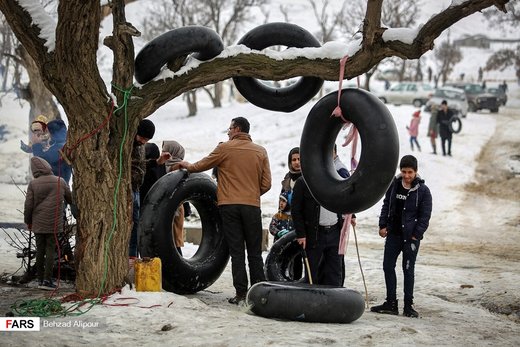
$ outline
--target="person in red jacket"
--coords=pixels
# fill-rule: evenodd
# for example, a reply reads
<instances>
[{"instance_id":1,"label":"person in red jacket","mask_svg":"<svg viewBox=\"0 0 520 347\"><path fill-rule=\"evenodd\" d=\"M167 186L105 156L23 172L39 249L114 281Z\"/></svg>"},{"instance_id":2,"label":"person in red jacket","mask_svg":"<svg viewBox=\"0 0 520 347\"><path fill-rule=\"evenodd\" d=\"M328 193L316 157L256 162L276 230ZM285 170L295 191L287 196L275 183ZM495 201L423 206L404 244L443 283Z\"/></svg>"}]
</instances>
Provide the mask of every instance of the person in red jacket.
<instances>
[{"instance_id":1,"label":"person in red jacket","mask_svg":"<svg viewBox=\"0 0 520 347\"><path fill-rule=\"evenodd\" d=\"M208 170L214 167L218 168L217 198L224 235L230 251L232 267L233 284L237 294L228 300L231 304L238 304L244 301L248 290L248 280L245 265L245 245L247 252L251 285L265 280L261 247L262 241L262 225L260 203L260 197L271 188L271 174L267 152L263 147L253 143L249 134L250 125L247 119L243 117L233 118L228 130L229 141L221 143L206 157L193 164L183 160L179 164L180 168L185 168L190 172L200 172Z\"/></svg>"}]
</instances>

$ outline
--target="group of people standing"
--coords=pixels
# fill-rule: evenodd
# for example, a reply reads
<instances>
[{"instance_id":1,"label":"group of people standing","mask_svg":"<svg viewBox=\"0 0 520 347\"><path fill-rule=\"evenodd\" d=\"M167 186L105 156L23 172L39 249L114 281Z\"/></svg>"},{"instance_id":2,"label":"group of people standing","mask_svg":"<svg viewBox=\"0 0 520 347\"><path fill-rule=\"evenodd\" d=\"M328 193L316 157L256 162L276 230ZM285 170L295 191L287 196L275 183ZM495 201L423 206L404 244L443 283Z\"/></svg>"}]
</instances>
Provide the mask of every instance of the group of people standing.
<instances>
[{"instance_id":1,"label":"group of people standing","mask_svg":"<svg viewBox=\"0 0 520 347\"><path fill-rule=\"evenodd\" d=\"M443 100L440 105L432 105L431 111L431 115L428 126L428 135L432 148L432 154L437 154L436 140L439 135L441 141L442 156L452 156L451 150L452 148L452 136L453 132L451 126L452 117L454 116L454 112L449 108L446 100ZM421 110L417 110L412 114L412 118L409 125L406 127L410 136L410 142L411 150L414 151L414 144L420 153L421 147L418 141L419 127L421 119Z\"/></svg>"},{"instance_id":2,"label":"group of people standing","mask_svg":"<svg viewBox=\"0 0 520 347\"><path fill-rule=\"evenodd\" d=\"M30 161L30 166L33 178L28 185L24 207L24 221L29 231L35 233L36 245L36 259L35 266L39 289L52 290L56 288L52 280L53 269L56 249L55 235L63 231L63 227L65 215L65 203L72 204L72 195L69 186L72 170L69 164L61 159L60 151L65 143L67 135L67 129L63 120L59 119L48 121L46 116L40 115L31 123L31 139L28 145L21 141L20 146L23 152L34 154ZM19 282L26 283L32 279L33 273L29 268Z\"/></svg>"},{"instance_id":3,"label":"group of people standing","mask_svg":"<svg viewBox=\"0 0 520 347\"><path fill-rule=\"evenodd\" d=\"M153 138L155 131L155 126L152 121L145 119L140 121L134 141L132 155L132 180L133 202L133 222L129 245L129 256L131 261L138 256L138 229L141 207L145 200L147 194L155 182L167 173L181 169L179 163L184 159L185 153L184 147L176 141L171 140L167 141L163 141L161 151L155 143L148 142ZM181 256L185 237L184 222L184 218L191 213L190 203L186 202L176 209L172 225L172 235L177 251Z\"/></svg>"},{"instance_id":4,"label":"group of people standing","mask_svg":"<svg viewBox=\"0 0 520 347\"><path fill-rule=\"evenodd\" d=\"M192 163L182 160L184 152L178 144L164 156L159 157L152 166L171 159L173 152L179 153L173 167L185 169L190 172L201 172L216 168L218 173L217 200L224 236L230 250L233 284L236 294L227 301L233 304L239 304L244 301L249 287L265 279L261 245L262 241L261 196L271 189L271 175L269 159L265 148L253 142L249 134L250 124L245 117L237 117L232 119L227 131L228 141L219 143L211 153L197 162ZM301 172L299 147L294 147L288 154L288 171L281 184L278 211L273 217L268 229L276 241L290 231L295 230L297 241L305 251L309 265L304 274L305 281L323 285L342 286L345 277L343 256L339 248L341 232L345 216L325 209L313 197ZM379 235L386 239L383 267L387 289L387 297L384 304L372 307L372 312L398 314L395 267L399 254L403 252L404 292L404 316L419 317L413 306L414 268L421 239L428 226L431 214L432 202L430 191L418 174L418 165L415 157L408 155L400 160L400 174L394 179L385 196L379 222ZM349 174L347 168L339 159L335 149L331 154L337 173L347 180ZM249 282L246 269L246 253L249 272ZM355 216L351 220L352 225L356 225ZM156 150L153 158L157 158Z\"/></svg>"},{"instance_id":5,"label":"group of people standing","mask_svg":"<svg viewBox=\"0 0 520 347\"><path fill-rule=\"evenodd\" d=\"M227 131L228 141L219 143L211 153L193 164L184 160L185 149L177 141L164 141L160 152L157 145L149 143L155 133L155 125L148 119L140 121L134 141L132 155L133 226L129 244L129 257L137 257L137 232L140 206L152 185L167 172L182 169L192 172L201 172L214 168L218 170L217 200L224 236L230 251L235 296L227 300L233 304L239 304L245 300L249 286L265 280L262 252L262 237L261 196L271 189L271 173L268 155L265 148L253 142L249 134L250 124L245 117L237 117L232 119ZM294 147L288 154L288 171L281 184L281 192L279 198L279 210L273 217L268 229L276 241L288 232L295 230L297 240L308 259L308 267L304 277L307 282L326 285L342 286L345 278L344 259L339 246L342 228L346 215L330 211L319 204L312 195L301 172L299 147ZM386 239L383 266L387 291L385 304L372 307L372 312L398 314L395 267L399 254L403 252L404 292L404 315L412 317L419 316L413 307L414 266L423 234L427 230L432 208L432 198L429 190L417 173L418 164L415 157L408 155L400 160L400 173L391 184L385 196L379 222L379 235ZM55 206L56 191L60 191L63 201L71 202L71 194L66 181L70 178L70 170L63 170L59 162L54 176L53 157L48 152L63 139L55 130L63 128L63 121L45 124L50 134L47 150L36 139L24 149L31 148L35 156L30 160L35 179L29 184L25 211L25 221L31 230L48 234L52 230L48 212L43 219L35 205L39 195L47 197L40 203ZM47 236L40 238L37 233L38 252L37 259L38 277L42 285L52 287L51 278L52 266L48 265L53 256L54 245ZM185 213L181 205L175 216L172 227L175 243L180 253L184 240L182 221ZM339 175L345 179L349 178L349 171L339 159L335 147L331 157ZM346 219L355 227L356 223L355 216ZM249 282L246 269L246 252L249 271ZM49 162L40 157L37 153L47 157Z\"/></svg>"}]
</instances>

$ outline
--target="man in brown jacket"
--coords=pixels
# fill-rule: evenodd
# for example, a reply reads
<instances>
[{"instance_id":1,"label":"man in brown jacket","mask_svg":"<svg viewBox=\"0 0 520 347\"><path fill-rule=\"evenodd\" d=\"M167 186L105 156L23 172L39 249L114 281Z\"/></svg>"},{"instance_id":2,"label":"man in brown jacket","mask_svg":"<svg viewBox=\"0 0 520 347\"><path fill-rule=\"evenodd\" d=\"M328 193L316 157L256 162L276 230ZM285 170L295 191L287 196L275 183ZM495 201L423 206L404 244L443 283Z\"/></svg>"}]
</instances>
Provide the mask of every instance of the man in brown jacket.
<instances>
[{"instance_id":1,"label":"man in brown jacket","mask_svg":"<svg viewBox=\"0 0 520 347\"><path fill-rule=\"evenodd\" d=\"M59 233L63 231L63 218L64 200L71 204L72 202L71 192L64 179L53 175L52 169L49 163L40 157L31 157L31 169L34 178L28 185L24 209L24 221L27 225L29 230L35 233L36 239L36 266L40 289L52 290L56 287L52 282L53 265L55 258L55 234Z\"/></svg>"},{"instance_id":2,"label":"man in brown jacket","mask_svg":"<svg viewBox=\"0 0 520 347\"><path fill-rule=\"evenodd\" d=\"M265 280L263 269L263 261L261 253L262 229L260 202L260 196L267 192L271 187L271 175L268 157L265 148L253 143L249 134L250 126L248 120L242 117L233 118L228 130L229 141L220 144L207 156L194 164L184 161L179 163L180 167L192 172L202 172L217 166L218 170L217 198L224 234L231 254L233 283L236 291L235 297L229 299L229 303L238 304L245 299L248 287L248 282L245 264L245 245L247 252L251 285Z\"/></svg>"}]
</instances>

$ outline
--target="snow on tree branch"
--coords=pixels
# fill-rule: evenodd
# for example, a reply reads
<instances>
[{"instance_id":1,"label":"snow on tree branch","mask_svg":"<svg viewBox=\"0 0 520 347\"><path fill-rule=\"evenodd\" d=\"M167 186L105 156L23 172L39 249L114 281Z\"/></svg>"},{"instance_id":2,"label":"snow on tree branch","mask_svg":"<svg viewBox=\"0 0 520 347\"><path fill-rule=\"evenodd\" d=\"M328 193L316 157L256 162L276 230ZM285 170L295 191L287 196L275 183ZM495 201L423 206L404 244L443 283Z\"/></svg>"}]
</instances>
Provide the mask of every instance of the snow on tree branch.
<instances>
[{"instance_id":1,"label":"snow on tree branch","mask_svg":"<svg viewBox=\"0 0 520 347\"><path fill-rule=\"evenodd\" d=\"M55 41L56 23L53 19L45 10L40 1L36 0L16 0L20 5L29 15L32 20L32 24L40 29L40 33L39 37L45 41L44 46L47 47L47 51L50 52L54 51L55 47Z\"/></svg>"}]
</instances>

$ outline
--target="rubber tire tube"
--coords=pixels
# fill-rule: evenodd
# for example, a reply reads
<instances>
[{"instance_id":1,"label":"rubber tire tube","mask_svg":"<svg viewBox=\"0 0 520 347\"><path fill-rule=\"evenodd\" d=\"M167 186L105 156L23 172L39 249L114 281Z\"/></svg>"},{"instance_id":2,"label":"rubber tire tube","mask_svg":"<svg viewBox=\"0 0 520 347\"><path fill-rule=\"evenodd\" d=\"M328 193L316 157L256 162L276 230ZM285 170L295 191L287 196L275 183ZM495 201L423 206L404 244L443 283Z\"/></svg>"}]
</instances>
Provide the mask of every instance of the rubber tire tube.
<instances>
[{"instance_id":1,"label":"rubber tire tube","mask_svg":"<svg viewBox=\"0 0 520 347\"><path fill-rule=\"evenodd\" d=\"M220 224L216 193L216 185L208 175L201 173L193 173L188 175L186 171L176 171L167 174L159 179L151 188L145 198L141 211L139 230L139 249L142 257L160 257L162 264L162 284L164 290L180 294L191 294L207 288L217 280L225 269L229 259L229 253ZM200 216L202 225L202 239L197 251L191 258L185 259L177 252L172 233L172 221L176 210L185 201L189 201L197 210Z\"/></svg>"},{"instance_id":2,"label":"rubber tire tube","mask_svg":"<svg viewBox=\"0 0 520 347\"><path fill-rule=\"evenodd\" d=\"M462 128L462 123L461 119L457 116L452 116L449 121L449 128L451 132L457 134L461 132ZM456 123L455 127L454 124L454 123Z\"/></svg>"},{"instance_id":3,"label":"rubber tire tube","mask_svg":"<svg viewBox=\"0 0 520 347\"><path fill-rule=\"evenodd\" d=\"M320 90L323 84L323 79L315 77L302 77L295 83L287 87L279 88L273 88L268 86L254 78L248 77L234 77L233 80L236 87L243 97L256 106L273 111L290 112L295 111L312 99ZM242 37L237 44L241 44L246 46L251 49L260 50L276 45L283 45L289 47L303 48L306 47L321 47L320 42L310 33L304 29L294 24L277 22L261 25L255 28Z\"/></svg>"},{"instance_id":4,"label":"rubber tire tube","mask_svg":"<svg viewBox=\"0 0 520 347\"><path fill-rule=\"evenodd\" d=\"M361 317L365 309L364 297L358 292L347 288L321 285L313 285L306 283L284 282L259 282L251 287L247 293L246 302L253 313L263 317L298 321L328 323L350 323Z\"/></svg>"},{"instance_id":5,"label":"rubber tire tube","mask_svg":"<svg viewBox=\"0 0 520 347\"><path fill-rule=\"evenodd\" d=\"M347 88L342 90L340 104L344 118L353 123L359 132L361 143L361 154L358 166L351 176L347 179L341 178L335 169L332 156L334 144L340 130L344 124L340 118L331 116L332 112L337 105L337 92L330 93L319 100L311 110L307 118L303 129L300 146L301 170L305 181L312 195L320 205L333 212L340 213L356 213L367 209L377 203L385 193L395 175L398 162L399 150L399 141L396 126L390 113L385 105L374 95L364 90L355 88Z\"/></svg>"},{"instance_id":6,"label":"rubber tire tube","mask_svg":"<svg viewBox=\"0 0 520 347\"><path fill-rule=\"evenodd\" d=\"M266 258L264 266L264 272L266 280L282 282L287 281L291 282L294 281L303 281L303 278L296 280L286 273L294 264L295 258L299 259L298 255L301 255L302 248L301 247L296 240L296 235L295 231L291 231L276 241L273 244ZM301 274L305 276L305 273Z\"/></svg>"},{"instance_id":7,"label":"rubber tire tube","mask_svg":"<svg viewBox=\"0 0 520 347\"><path fill-rule=\"evenodd\" d=\"M134 74L136 79L140 84L144 84L150 81L158 75L164 65L176 58L195 52L198 52L192 56L199 60L203 61L211 59L217 56L223 51L224 47L222 40L218 34L213 30L209 28L201 26L187 26L171 30L157 37L145 45L140 51L135 59L135 70Z\"/></svg>"}]
</instances>

